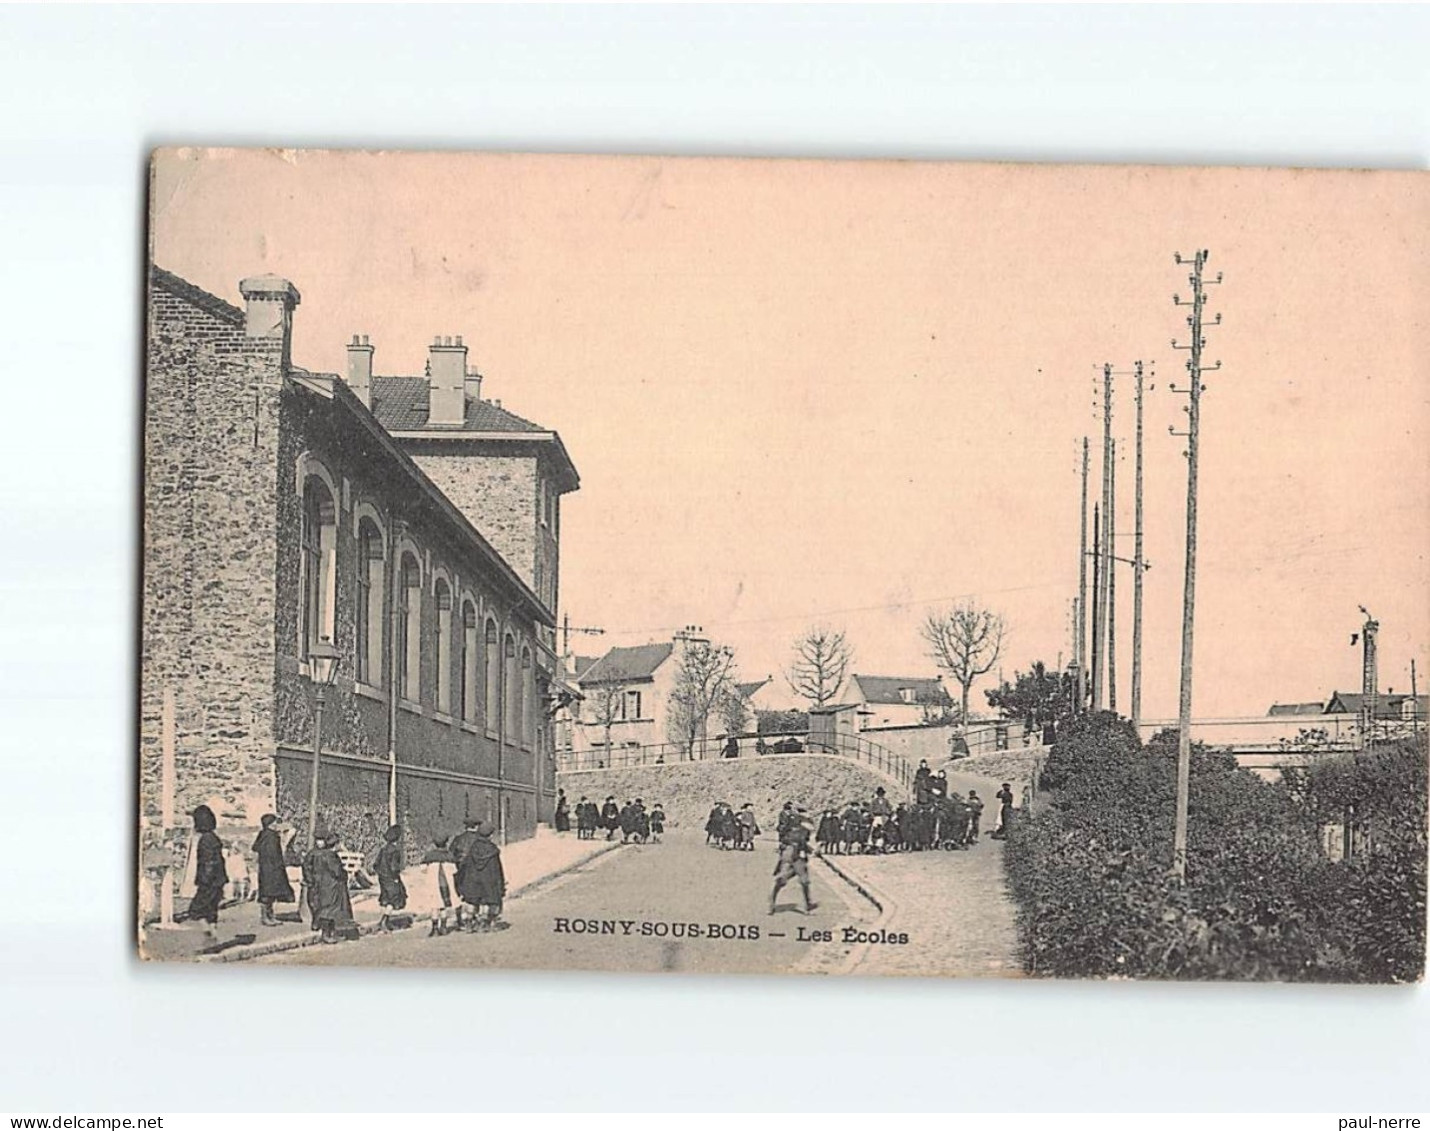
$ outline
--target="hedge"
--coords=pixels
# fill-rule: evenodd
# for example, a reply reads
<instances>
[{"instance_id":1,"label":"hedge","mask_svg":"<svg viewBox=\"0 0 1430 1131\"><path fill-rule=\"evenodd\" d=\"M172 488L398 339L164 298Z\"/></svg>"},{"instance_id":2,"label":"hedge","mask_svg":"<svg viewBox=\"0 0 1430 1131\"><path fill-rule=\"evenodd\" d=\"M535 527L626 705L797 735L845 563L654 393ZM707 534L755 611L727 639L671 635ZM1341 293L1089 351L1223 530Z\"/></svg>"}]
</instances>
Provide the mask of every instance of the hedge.
<instances>
[{"instance_id":1,"label":"hedge","mask_svg":"<svg viewBox=\"0 0 1430 1131\"><path fill-rule=\"evenodd\" d=\"M1270 783L1237 766L1230 757L1194 747L1190 796L1187 880L1179 884L1169 875L1175 802L1176 736L1165 733L1144 746L1128 724L1105 712L1074 721L1049 756L1041 784L1046 802L1011 827L1004 857L1018 911L1021 955L1026 972L1043 976L1391 982L1418 980L1425 964L1425 750L1410 743L1381 748L1352 760L1330 760L1283 783ZM1363 854L1345 863L1329 860L1320 846L1326 812L1352 795L1357 818L1373 830Z\"/></svg>"}]
</instances>

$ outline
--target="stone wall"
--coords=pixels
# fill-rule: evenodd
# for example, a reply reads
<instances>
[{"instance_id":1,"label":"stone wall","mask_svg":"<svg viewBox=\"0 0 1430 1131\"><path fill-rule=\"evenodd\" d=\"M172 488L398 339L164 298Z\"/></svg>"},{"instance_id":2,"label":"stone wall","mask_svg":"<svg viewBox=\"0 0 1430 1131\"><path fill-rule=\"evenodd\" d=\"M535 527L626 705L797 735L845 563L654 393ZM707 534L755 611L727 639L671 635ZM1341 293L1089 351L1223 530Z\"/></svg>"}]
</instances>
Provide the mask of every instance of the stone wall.
<instances>
[{"instance_id":1,"label":"stone wall","mask_svg":"<svg viewBox=\"0 0 1430 1131\"><path fill-rule=\"evenodd\" d=\"M796 754L604 770L564 772L557 776L557 785L565 790L573 807L583 794L600 804L610 794L620 803L639 796L648 806L660 801L670 821L683 827L702 828L713 803L726 800L736 807L752 802L761 828L771 827L785 800L805 805L813 814L828 804L871 798L881 785L895 801L902 800L893 782L864 765L846 758L808 754Z\"/></svg>"},{"instance_id":2,"label":"stone wall","mask_svg":"<svg viewBox=\"0 0 1430 1131\"><path fill-rule=\"evenodd\" d=\"M535 455L443 454L431 444L413 452L414 460L425 474L451 499L529 587L536 591L537 535L537 460Z\"/></svg>"},{"instance_id":3,"label":"stone wall","mask_svg":"<svg viewBox=\"0 0 1430 1131\"><path fill-rule=\"evenodd\" d=\"M276 546L275 485L279 401L287 344L280 338L248 338L242 312L168 276L155 275L149 287L144 450L144 564L142 584L140 722L140 804L145 821L156 825L160 814L162 705L167 688L175 702L175 820L182 825L195 804L210 803L221 821L250 823L271 804L274 786L272 696L275 550Z\"/></svg>"}]
</instances>

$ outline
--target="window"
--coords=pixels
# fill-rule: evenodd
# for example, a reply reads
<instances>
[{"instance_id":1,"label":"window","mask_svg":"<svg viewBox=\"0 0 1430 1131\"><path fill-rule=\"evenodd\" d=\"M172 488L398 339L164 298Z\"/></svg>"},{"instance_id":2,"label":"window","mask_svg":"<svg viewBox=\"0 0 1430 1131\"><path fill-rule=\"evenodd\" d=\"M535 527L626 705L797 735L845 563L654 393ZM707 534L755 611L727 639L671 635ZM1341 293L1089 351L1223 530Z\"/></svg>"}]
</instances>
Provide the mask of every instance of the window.
<instances>
[{"instance_id":1,"label":"window","mask_svg":"<svg viewBox=\"0 0 1430 1131\"><path fill-rule=\"evenodd\" d=\"M365 517L359 524L358 541L356 623L356 668L358 680L369 685L380 685L382 673L382 636L385 556L381 531L371 519Z\"/></svg>"},{"instance_id":2,"label":"window","mask_svg":"<svg viewBox=\"0 0 1430 1131\"><path fill-rule=\"evenodd\" d=\"M916 699L916 689L911 687L899 688L899 696L902 702L906 704L914 704Z\"/></svg>"},{"instance_id":3,"label":"window","mask_svg":"<svg viewBox=\"0 0 1430 1131\"><path fill-rule=\"evenodd\" d=\"M485 716L488 729L495 729L499 717L497 713L500 701L501 657L499 651L497 626L494 620L487 620L485 634L485 646L482 659L485 666Z\"/></svg>"},{"instance_id":4,"label":"window","mask_svg":"<svg viewBox=\"0 0 1430 1131\"><path fill-rule=\"evenodd\" d=\"M534 739L536 703L533 656L529 647L522 650L522 660L520 690L520 723L519 732L522 744L527 747L532 747Z\"/></svg>"},{"instance_id":5,"label":"window","mask_svg":"<svg viewBox=\"0 0 1430 1131\"><path fill-rule=\"evenodd\" d=\"M521 701L518 661L514 639L507 634L503 647L503 674L504 712L503 716L505 737L508 742L516 741L520 732L521 710Z\"/></svg>"},{"instance_id":6,"label":"window","mask_svg":"<svg viewBox=\"0 0 1430 1131\"><path fill-rule=\"evenodd\" d=\"M435 600L437 620L436 647L436 676L437 710L444 714L451 714L452 634L452 599L450 587L445 579L439 578L435 585Z\"/></svg>"},{"instance_id":7,"label":"window","mask_svg":"<svg viewBox=\"0 0 1430 1131\"><path fill-rule=\"evenodd\" d=\"M304 486L300 538L301 649L305 658L319 641L332 642L335 605L334 576L336 528L334 500L325 483L316 476L310 476Z\"/></svg>"},{"instance_id":8,"label":"window","mask_svg":"<svg viewBox=\"0 0 1430 1131\"><path fill-rule=\"evenodd\" d=\"M641 691L626 691L622 717L632 720L641 720Z\"/></svg>"},{"instance_id":9,"label":"window","mask_svg":"<svg viewBox=\"0 0 1430 1131\"><path fill-rule=\"evenodd\" d=\"M461 719L467 722L475 722L477 717L478 673L478 637L476 609L470 600L463 604L462 619L461 691Z\"/></svg>"},{"instance_id":10,"label":"window","mask_svg":"<svg viewBox=\"0 0 1430 1131\"><path fill-rule=\"evenodd\" d=\"M399 695L411 702L420 702L421 570L416 560L410 553L402 557L399 591L395 602L397 619L396 632L398 671L396 676Z\"/></svg>"}]
</instances>

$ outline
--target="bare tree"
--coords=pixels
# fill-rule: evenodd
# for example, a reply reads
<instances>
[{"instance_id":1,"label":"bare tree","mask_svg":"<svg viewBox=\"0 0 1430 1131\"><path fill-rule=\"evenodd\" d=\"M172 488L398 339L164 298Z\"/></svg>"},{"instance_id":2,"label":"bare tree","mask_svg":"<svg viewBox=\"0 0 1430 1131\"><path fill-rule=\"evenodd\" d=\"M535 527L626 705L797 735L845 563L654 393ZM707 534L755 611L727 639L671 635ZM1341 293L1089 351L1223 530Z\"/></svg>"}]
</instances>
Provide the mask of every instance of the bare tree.
<instances>
[{"instance_id":1,"label":"bare tree","mask_svg":"<svg viewBox=\"0 0 1430 1131\"><path fill-rule=\"evenodd\" d=\"M1005 623L1002 615L968 602L954 606L945 613L929 613L920 627L920 634L929 646L931 659L961 687L961 719L966 726L968 718L968 706L971 689L975 681L993 668L999 658L1005 630Z\"/></svg>"},{"instance_id":2,"label":"bare tree","mask_svg":"<svg viewBox=\"0 0 1430 1131\"><path fill-rule=\"evenodd\" d=\"M591 705L593 722L602 727L604 748L608 761L611 755L611 733L613 724L624 719L625 699L627 689L624 683L618 682L596 684L588 689L583 689L587 700Z\"/></svg>"},{"instance_id":3,"label":"bare tree","mask_svg":"<svg viewBox=\"0 0 1430 1131\"><path fill-rule=\"evenodd\" d=\"M674 686L667 705L667 729L670 738L684 747L687 758L691 757L696 741L706 737L709 719L727 693L732 692L735 672L733 652L728 647L714 646L703 640L690 640L685 643L680 653Z\"/></svg>"},{"instance_id":4,"label":"bare tree","mask_svg":"<svg viewBox=\"0 0 1430 1131\"><path fill-rule=\"evenodd\" d=\"M728 735L738 735L744 733L750 721L750 711L746 700L734 683L727 681L716 708L722 725Z\"/></svg>"},{"instance_id":5,"label":"bare tree","mask_svg":"<svg viewBox=\"0 0 1430 1131\"><path fill-rule=\"evenodd\" d=\"M843 631L815 625L802 634L793 644L795 658L785 674L786 681L793 691L816 707L822 707L835 700L843 687L853 655Z\"/></svg>"}]
</instances>

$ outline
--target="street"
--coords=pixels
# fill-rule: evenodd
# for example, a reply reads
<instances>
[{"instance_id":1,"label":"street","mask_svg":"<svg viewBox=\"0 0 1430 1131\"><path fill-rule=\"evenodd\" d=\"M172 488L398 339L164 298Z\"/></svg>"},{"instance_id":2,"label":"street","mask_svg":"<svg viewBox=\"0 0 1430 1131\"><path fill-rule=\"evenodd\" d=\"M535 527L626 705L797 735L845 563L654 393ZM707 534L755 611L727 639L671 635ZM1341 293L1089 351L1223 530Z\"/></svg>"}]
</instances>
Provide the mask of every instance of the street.
<instances>
[{"instance_id":1,"label":"street","mask_svg":"<svg viewBox=\"0 0 1430 1131\"><path fill-rule=\"evenodd\" d=\"M282 965L504 967L594 970L765 973L833 971L846 961L853 946L841 940L844 927L868 928L878 914L869 902L812 860L812 895L818 907L806 917L797 883L781 890L778 913L769 916L767 903L776 855L774 837L762 836L753 852L723 851L706 845L701 832L671 832L661 844L626 846L588 862L508 904L503 916L512 926L503 932L429 937L426 923L388 936L376 935L332 946L312 946L258 960ZM808 942L816 932L828 932L830 942Z\"/></svg>"}]
</instances>

